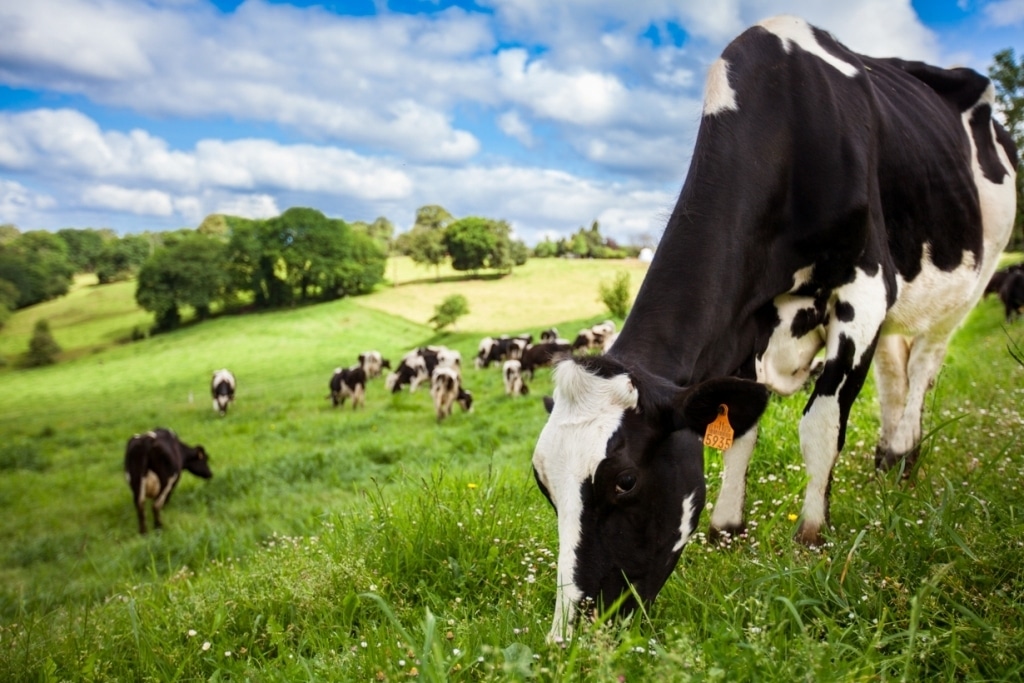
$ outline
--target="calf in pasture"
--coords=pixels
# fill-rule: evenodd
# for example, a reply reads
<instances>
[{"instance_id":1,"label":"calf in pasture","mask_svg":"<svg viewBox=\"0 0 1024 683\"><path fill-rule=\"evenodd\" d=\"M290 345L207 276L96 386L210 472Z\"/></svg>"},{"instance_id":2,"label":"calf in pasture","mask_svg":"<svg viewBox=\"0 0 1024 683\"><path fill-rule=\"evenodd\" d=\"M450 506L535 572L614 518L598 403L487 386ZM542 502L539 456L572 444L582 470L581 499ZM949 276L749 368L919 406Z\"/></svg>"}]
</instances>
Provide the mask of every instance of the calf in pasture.
<instances>
[{"instance_id":1,"label":"calf in pasture","mask_svg":"<svg viewBox=\"0 0 1024 683\"><path fill-rule=\"evenodd\" d=\"M211 392L213 400L213 409L221 415L226 415L229 404L233 402L236 388L236 381L234 376L228 369L221 369L214 372L211 381Z\"/></svg>"},{"instance_id":2,"label":"calf in pasture","mask_svg":"<svg viewBox=\"0 0 1024 683\"><path fill-rule=\"evenodd\" d=\"M572 347L563 340L554 342L540 343L528 348L523 355L521 361L521 375L528 375L533 380L536 368L550 366L560 356L567 356L572 353Z\"/></svg>"},{"instance_id":3,"label":"calf in pasture","mask_svg":"<svg viewBox=\"0 0 1024 683\"><path fill-rule=\"evenodd\" d=\"M367 373L362 365L355 365L348 368L336 368L329 382L330 396L335 407L343 405L346 399L351 397L353 410L365 405L365 390L367 379Z\"/></svg>"},{"instance_id":4,"label":"calf in pasture","mask_svg":"<svg viewBox=\"0 0 1024 683\"><path fill-rule=\"evenodd\" d=\"M510 359L520 359L532 340L532 334L523 334L515 337L502 336L498 338L486 337L479 343L475 364L476 368L487 368L492 363L498 363Z\"/></svg>"},{"instance_id":5,"label":"calf in pasture","mask_svg":"<svg viewBox=\"0 0 1024 683\"><path fill-rule=\"evenodd\" d=\"M420 384L430 381L434 369L439 366L453 368L457 373L461 374L461 354L457 351L441 346L428 346L415 349L406 354L394 372L389 375L386 380L386 387L393 393L397 393L404 385L409 385L410 392L414 392Z\"/></svg>"},{"instance_id":6,"label":"calf in pasture","mask_svg":"<svg viewBox=\"0 0 1024 683\"><path fill-rule=\"evenodd\" d=\"M464 389L461 384L461 379L459 375L453 368L439 366L433 372L431 380L431 391L438 422L451 415L454 404L459 403L465 412L471 410L472 404L472 394Z\"/></svg>"},{"instance_id":7,"label":"calf in pasture","mask_svg":"<svg viewBox=\"0 0 1024 683\"><path fill-rule=\"evenodd\" d=\"M368 380L379 376L384 368L391 370L390 360L384 359L379 351L371 350L363 353L358 356L359 365L364 369Z\"/></svg>"},{"instance_id":8,"label":"calf in pasture","mask_svg":"<svg viewBox=\"0 0 1024 683\"><path fill-rule=\"evenodd\" d=\"M548 328L550 329L543 330L540 334L540 343L549 342L555 342L558 338L558 333L557 328Z\"/></svg>"},{"instance_id":9,"label":"calf in pasture","mask_svg":"<svg viewBox=\"0 0 1024 683\"><path fill-rule=\"evenodd\" d=\"M724 450L723 482L710 518L712 535L743 532L746 471L756 440L756 424L770 390L787 396L803 387L817 352L824 348L824 366L811 391L799 425L800 446L808 477L797 541L819 547L827 524L832 470L844 445L849 412L874 360L882 422L875 467L912 466L919 453L925 395L944 358L949 337L982 294L1010 234L1015 213L1016 150L1007 132L992 118L993 86L986 77L966 68L945 70L922 63L854 54L829 34L793 17L776 17L759 23L734 40L709 70L701 122L685 183L630 314L612 348L603 356L565 360L556 367L553 408L532 455L536 482L556 511L559 537L555 611L550 638L560 638L571 628L581 604L611 605L621 597L624 612L655 599L695 529L706 499L701 435L720 415L731 423L735 439L718 438Z\"/></svg>"},{"instance_id":10,"label":"calf in pasture","mask_svg":"<svg viewBox=\"0 0 1024 683\"><path fill-rule=\"evenodd\" d=\"M572 344L572 352L583 350L605 350L609 347L611 342L607 340L614 341L616 330L615 323L609 319L603 322L596 324L589 328L581 329L576 338Z\"/></svg>"},{"instance_id":11,"label":"calf in pasture","mask_svg":"<svg viewBox=\"0 0 1024 683\"><path fill-rule=\"evenodd\" d=\"M207 454L201 444L191 448L185 444L170 429L158 428L144 434L136 434L127 441L124 465L126 480L131 490L137 514L140 534L146 534L145 501L151 498L154 528L162 528L160 513L177 485L183 470L205 479L212 478Z\"/></svg>"},{"instance_id":12,"label":"calf in pasture","mask_svg":"<svg viewBox=\"0 0 1024 683\"><path fill-rule=\"evenodd\" d=\"M506 395L511 396L528 395L528 388L523 379L521 369L521 361L517 360L507 360L503 365L503 372L504 386Z\"/></svg>"}]
</instances>

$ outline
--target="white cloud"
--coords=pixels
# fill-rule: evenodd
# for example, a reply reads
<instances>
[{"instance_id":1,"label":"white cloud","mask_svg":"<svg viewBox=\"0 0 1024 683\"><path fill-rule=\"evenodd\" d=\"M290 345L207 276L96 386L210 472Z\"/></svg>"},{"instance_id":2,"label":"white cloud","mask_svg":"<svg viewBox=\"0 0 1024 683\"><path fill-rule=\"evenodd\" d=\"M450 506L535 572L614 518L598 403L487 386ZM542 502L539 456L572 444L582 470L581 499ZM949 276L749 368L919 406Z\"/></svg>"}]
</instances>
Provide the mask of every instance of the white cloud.
<instances>
[{"instance_id":1,"label":"white cloud","mask_svg":"<svg viewBox=\"0 0 1024 683\"><path fill-rule=\"evenodd\" d=\"M1015 26L1024 22L1024 0L998 0L984 6L983 11L988 20L997 26Z\"/></svg>"},{"instance_id":2,"label":"white cloud","mask_svg":"<svg viewBox=\"0 0 1024 683\"><path fill-rule=\"evenodd\" d=\"M44 211L52 208L57 204L52 196L36 193L20 183L0 178L0 223L17 223L29 217L34 217L37 212Z\"/></svg>"},{"instance_id":3,"label":"white cloud","mask_svg":"<svg viewBox=\"0 0 1024 683\"><path fill-rule=\"evenodd\" d=\"M249 195L237 195L221 201L208 213L220 213L254 219L270 218L278 215L282 212L274 198L266 194L253 194Z\"/></svg>"},{"instance_id":4,"label":"white cloud","mask_svg":"<svg viewBox=\"0 0 1024 683\"><path fill-rule=\"evenodd\" d=\"M88 187L83 191L80 198L83 205L90 208L99 209L108 209L140 215L169 217L174 211L173 200L167 192L151 189L136 189L104 184Z\"/></svg>"},{"instance_id":5,"label":"white cloud","mask_svg":"<svg viewBox=\"0 0 1024 683\"><path fill-rule=\"evenodd\" d=\"M498 126L505 134L517 140L527 147L533 147L534 141L529 126L523 121L518 112L513 110L501 114L498 118Z\"/></svg>"}]
</instances>

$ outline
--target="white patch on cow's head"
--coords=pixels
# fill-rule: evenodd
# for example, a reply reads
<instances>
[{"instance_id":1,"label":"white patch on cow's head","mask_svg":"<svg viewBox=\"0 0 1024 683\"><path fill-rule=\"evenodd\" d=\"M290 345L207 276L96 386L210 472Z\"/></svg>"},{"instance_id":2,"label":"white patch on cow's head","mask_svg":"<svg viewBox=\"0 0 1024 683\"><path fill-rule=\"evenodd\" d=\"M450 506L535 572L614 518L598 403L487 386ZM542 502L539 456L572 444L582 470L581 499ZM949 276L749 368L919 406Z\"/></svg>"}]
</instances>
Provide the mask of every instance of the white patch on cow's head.
<instances>
[{"instance_id":1,"label":"white patch on cow's head","mask_svg":"<svg viewBox=\"0 0 1024 683\"><path fill-rule=\"evenodd\" d=\"M539 479L546 489L556 510L558 520L559 542L555 614L551 637L557 638L568 631L582 593L573 580L576 562L576 549L581 539L582 483L594 476L599 465L606 456L608 441L618 428L626 411L638 407L638 392L627 373L604 379L592 374L572 360L559 362L554 371L554 405L548 421L538 439L533 458L533 465Z\"/></svg>"},{"instance_id":2,"label":"white patch on cow's head","mask_svg":"<svg viewBox=\"0 0 1024 683\"><path fill-rule=\"evenodd\" d=\"M736 95L728 80L729 63L720 57L710 67L705 85L703 115L710 116L726 111L734 111L738 110Z\"/></svg>"},{"instance_id":3,"label":"white patch on cow's head","mask_svg":"<svg viewBox=\"0 0 1024 683\"><path fill-rule=\"evenodd\" d=\"M680 538L673 547L673 552L679 552L685 545L688 541L696 523L694 516L695 512L694 499L697 493L692 493L684 499L682 505L682 514L680 526Z\"/></svg>"},{"instance_id":4,"label":"white patch on cow's head","mask_svg":"<svg viewBox=\"0 0 1024 683\"><path fill-rule=\"evenodd\" d=\"M796 44L805 51L818 57L848 77L855 77L858 73L857 67L838 58L825 50L818 42L810 25L802 19L792 16L783 15L774 17L761 21L758 25L777 36L781 41L784 49L787 53L791 52L792 44Z\"/></svg>"}]
</instances>

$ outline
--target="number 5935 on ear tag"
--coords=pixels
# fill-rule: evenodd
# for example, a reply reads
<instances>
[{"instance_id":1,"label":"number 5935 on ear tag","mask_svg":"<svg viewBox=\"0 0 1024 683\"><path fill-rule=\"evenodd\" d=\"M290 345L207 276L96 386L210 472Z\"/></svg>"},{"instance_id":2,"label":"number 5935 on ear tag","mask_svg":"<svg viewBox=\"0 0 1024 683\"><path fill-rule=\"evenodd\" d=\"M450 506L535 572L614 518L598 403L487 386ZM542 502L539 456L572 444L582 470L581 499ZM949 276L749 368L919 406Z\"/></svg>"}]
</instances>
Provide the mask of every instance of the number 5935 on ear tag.
<instances>
[{"instance_id":1,"label":"number 5935 on ear tag","mask_svg":"<svg viewBox=\"0 0 1024 683\"><path fill-rule=\"evenodd\" d=\"M718 407L718 416L707 427L703 442L704 445L723 451L731 447L733 440L734 431L731 426L728 419L728 407L723 404Z\"/></svg>"}]
</instances>

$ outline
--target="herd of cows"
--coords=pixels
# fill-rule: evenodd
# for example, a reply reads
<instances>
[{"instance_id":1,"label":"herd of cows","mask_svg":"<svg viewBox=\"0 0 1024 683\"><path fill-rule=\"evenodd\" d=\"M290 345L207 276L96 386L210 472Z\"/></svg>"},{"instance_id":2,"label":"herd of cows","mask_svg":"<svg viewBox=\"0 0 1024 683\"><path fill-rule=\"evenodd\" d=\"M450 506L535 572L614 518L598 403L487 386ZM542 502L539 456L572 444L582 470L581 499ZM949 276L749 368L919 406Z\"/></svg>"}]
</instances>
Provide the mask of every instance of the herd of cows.
<instances>
[{"instance_id":1,"label":"herd of cows","mask_svg":"<svg viewBox=\"0 0 1024 683\"><path fill-rule=\"evenodd\" d=\"M367 382L390 370L384 381L389 392L396 393L407 387L411 393L427 382L438 422L451 415L457 403L466 413L472 410L473 396L463 385L461 352L442 346L424 346L408 351L392 371L391 362L375 350L362 352L352 366L335 368L329 382L329 398L335 407L341 406L350 398L353 409L364 407ZM146 533L145 502L152 499L153 527L162 528L160 514L185 471L206 479L212 477L207 454L202 445L189 446L170 429L158 428L144 434L132 435L126 447L124 470L137 513L140 533ZM534 344L532 335L485 337L479 344L474 366L479 369L501 364L505 392L509 396L520 396L528 393L525 377L533 378L536 368L548 367L562 354L604 352L616 337L614 322L608 320L580 331L573 342L559 337L555 328L541 331L539 343ZM213 372L210 385L213 410L224 417L234 400L237 384L234 374L226 367Z\"/></svg>"}]
</instances>

